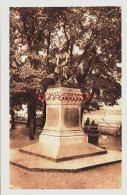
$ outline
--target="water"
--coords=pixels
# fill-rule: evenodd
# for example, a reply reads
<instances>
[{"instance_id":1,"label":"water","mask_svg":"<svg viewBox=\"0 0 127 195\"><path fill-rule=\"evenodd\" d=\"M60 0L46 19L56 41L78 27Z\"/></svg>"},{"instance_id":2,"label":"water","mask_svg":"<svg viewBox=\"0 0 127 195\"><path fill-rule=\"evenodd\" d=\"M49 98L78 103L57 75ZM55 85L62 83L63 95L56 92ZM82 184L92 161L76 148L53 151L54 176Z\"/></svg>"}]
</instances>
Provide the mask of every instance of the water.
<instances>
[{"instance_id":1,"label":"water","mask_svg":"<svg viewBox=\"0 0 127 195\"><path fill-rule=\"evenodd\" d=\"M86 120L88 116L91 124L92 120L94 120L96 124L98 124L100 132L106 133L106 132L110 134L114 134L118 133L120 127L121 121L121 112L119 111L111 111L99 110L101 111L96 111L84 114L83 117L83 124L82 122L83 126Z\"/></svg>"},{"instance_id":2,"label":"water","mask_svg":"<svg viewBox=\"0 0 127 195\"><path fill-rule=\"evenodd\" d=\"M121 123L121 115L108 115L108 114L104 116L102 115L97 115L87 114L83 116L83 122L85 122L88 116L91 122L93 121L91 120L96 120L94 121L98 123L99 122L104 122L105 121L109 123Z\"/></svg>"}]
</instances>

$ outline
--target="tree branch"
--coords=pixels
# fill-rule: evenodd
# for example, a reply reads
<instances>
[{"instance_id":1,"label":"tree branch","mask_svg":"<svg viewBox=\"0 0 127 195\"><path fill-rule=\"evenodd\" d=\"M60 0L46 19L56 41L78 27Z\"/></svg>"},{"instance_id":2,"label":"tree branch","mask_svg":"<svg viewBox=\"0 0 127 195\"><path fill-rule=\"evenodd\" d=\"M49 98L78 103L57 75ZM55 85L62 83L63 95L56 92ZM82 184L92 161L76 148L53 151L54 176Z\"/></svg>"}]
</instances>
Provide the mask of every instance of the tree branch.
<instances>
[{"instance_id":1,"label":"tree branch","mask_svg":"<svg viewBox=\"0 0 127 195\"><path fill-rule=\"evenodd\" d=\"M47 42L47 68L49 65L49 51L50 43L51 31L49 29L48 33Z\"/></svg>"}]
</instances>

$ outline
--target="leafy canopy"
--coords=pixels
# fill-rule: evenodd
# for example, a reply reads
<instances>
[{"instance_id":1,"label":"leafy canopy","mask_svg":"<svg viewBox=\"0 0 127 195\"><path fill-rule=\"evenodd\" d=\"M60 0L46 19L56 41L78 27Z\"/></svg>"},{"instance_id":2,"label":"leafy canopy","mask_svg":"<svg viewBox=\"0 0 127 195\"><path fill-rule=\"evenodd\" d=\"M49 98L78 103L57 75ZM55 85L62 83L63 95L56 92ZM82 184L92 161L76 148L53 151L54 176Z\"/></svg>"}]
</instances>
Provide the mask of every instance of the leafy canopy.
<instances>
[{"instance_id":1,"label":"leafy canopy","mask_svg":"<svg viewBox=\"0 0 127 195\"><path fill-rule=\"evenodd\" d=\"M59 44L63 44L70 57L70 63L72 72L75 76L83 93L94 93L94 98L90 105L86 104L86 109L97 109L99 104L100 105L104 103L107 105L112 105L116 104L121 95L121 87L120 83L121 73L121 68L116 65L121 62L121 9L117 7L61 7L27 8L22 7L20 8L10 8L10 92L11 96L15 96L15 94L22 95L34 90L37 91L44 91L47 86L54 83L54 80L48 76L53 72L56 65L56 61L55 56L58 51Z\"/></svg>"}]
</instances>

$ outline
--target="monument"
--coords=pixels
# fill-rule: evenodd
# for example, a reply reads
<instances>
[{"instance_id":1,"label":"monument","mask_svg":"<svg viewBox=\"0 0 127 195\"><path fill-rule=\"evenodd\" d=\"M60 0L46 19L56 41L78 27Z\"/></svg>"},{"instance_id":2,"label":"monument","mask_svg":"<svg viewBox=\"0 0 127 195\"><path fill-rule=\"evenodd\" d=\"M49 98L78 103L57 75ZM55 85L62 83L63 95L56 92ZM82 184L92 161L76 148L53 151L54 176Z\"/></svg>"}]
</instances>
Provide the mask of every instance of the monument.
<instances>
[{"instance_id":1,"label":"monument","mask_svg":"<svg viewBox=\"0 0 127 195\"><path fill-rule=\"evenodd\" d=\"M21 152L25 152L30 154L34 154L51 159L51 160L58 161L77 158L80 157L93 156L91 155L104 154L108 152L101 148L95 146L86 142L84 133L82 129L81 118L81 110L82 94L80 89L76 87L64 85L63 80L68 79L67 72L69 64L68 63L69 54L64 50L62 46L60 46L59 54L56 55L57 61L57 65L54 71L57 75L56 85L50 86L48 88L45 95L46 99L46 123L42 132L39 138L39 143L37 144L20 149Z\"/></svg>"},{"instance_id":2,"label":"monument","mask_svg":"<svg viewBox=\"0 0 127 195\"><path fill-rule=\"evenodd\" d=\"M105 155L108 155L106 150L96 146L88 143L85 135L82 129L81 118L81 104L83 97L80 89L75 86L66 85L69 79L67 73L68 67L68 53L64 52L57 55L57 65L54 72L58 75L54 78L56 79L56 84L48 87L45 94L46 106L46 122L43 130L39 137L39 141L36 143L19 149L18 154L22 160L22 163L17 162L16 158L12 159L13 164L20 165L27 167L33 167L33 169L44 169L65 170L65 169L69 170L72 165L74 166L73 170L78 168L79 169L90 166L98 164L98 163L103 164L108 163L114 161L113 156L109 160L109 155L106 160ZM30 162L23 162L23 158L27 158L31 159ZM121 157L116 155L115 161L118 161ZM97 163L96 158L99 154L100 158ZM58 163L63 162L63 165ZM85 165L82 164L84 161ZM55 164L51 164L54 162ZM43 160L46 159L47 161Z\"/></svg>"}]
</instances>

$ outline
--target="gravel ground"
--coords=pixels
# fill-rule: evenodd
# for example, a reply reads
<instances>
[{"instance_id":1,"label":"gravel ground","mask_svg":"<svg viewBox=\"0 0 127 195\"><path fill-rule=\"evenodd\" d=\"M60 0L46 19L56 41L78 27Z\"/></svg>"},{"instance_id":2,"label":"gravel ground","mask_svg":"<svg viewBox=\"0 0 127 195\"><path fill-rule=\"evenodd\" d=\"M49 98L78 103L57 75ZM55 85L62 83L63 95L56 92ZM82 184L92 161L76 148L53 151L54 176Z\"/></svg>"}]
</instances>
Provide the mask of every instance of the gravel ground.
<instances>
[{"instance_id":1,"label":"gravel ground","mask_svg":"<svg viewBox=\"0 0 127 195\"><path fill-rule=\"evenodd\" d=\"M17 166L10 165L10 188L13 189L120 189L121 187L121 163L115 163L115 164L104 166L97 168L91 169L86 171L82 171L77 173L73 173L49 172L31 172L21 168L15 167ZM38 128L35 136L35 140L31 141L28 138L28 130L29 129L25 128L25 125L17 124L16 129L10 132L10 148L19 148L27 145L32 144L38 141L38 137L42 129ZM101 135L99 141L100 144L106 146L106 148L116 150L120 150L121 146L121 144L120 137L110 136L105 136Z\"/></svg>"}]
</instances>

